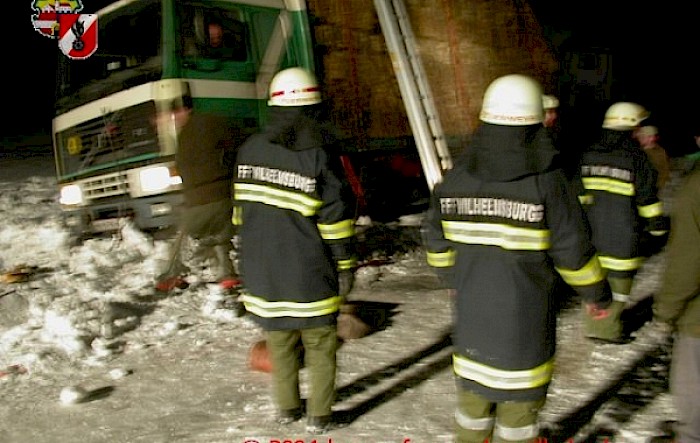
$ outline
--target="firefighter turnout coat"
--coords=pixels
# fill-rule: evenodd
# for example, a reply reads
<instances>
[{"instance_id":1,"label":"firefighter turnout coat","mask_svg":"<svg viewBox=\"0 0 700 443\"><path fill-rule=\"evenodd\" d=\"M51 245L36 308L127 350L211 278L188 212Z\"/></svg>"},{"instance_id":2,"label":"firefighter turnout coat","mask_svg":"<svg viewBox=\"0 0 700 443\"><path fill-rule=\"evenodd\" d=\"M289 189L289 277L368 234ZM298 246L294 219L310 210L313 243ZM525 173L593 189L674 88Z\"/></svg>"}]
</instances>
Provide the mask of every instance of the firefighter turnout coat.
<instances>
[{"instance_id":1,"label":"firefighter turnout coat","mask_svg":"<svg viewBox=\"0 0 700 443\"><path fill-rule=\"evenodd\" d=\"M668 233L668 219L664 215L663 205L658 197L656 184L657 173L644 151L631 139L631 131L617 131L603 128L600 139L582 154L580 165L580 200L583 205L593 232L593 241L598 251L601 264L607 271L609 277L624 278L632 278L643 263L644 252L640 250L641 243L645 235L661 237Z\"/></svg>"},{"instance_id":2,"label":"firefighter turnout coat","mask_svg":"<svg viewBox=\"0 0 700 443\"><path fill-rule=\"evenodd\" d=\"M233 223L239 238L239 270L246 290L242 299L249 314L266 330L304 329L334 324L342 301L338 293L337 271L353 268L356 262L354 243L354 207L351 193L342 173L339 158L327 152L323 128L316 122L317 106L270 108L270 121L261 133L251 136L240 148L236 160L232 192L234 205Z\"/></svg>"},{"instance_id":3,"label":"firefighter turnout coat","mask_svg":"<svg viewBox=\"0 0 700 443\"><path fill-rule=\"evenodd\" d=\"M518 126L501 126L484 123L477 130L464 156L435 188L424 230L428 263L456 289L453 368L462 386L494 402L539 400L544 397L552 375L555 344L557 280L559 275L587 301L605 308L610 302L610 293L590 238L590 231L574 190L561 169L552 167L556 153L542 125Z\"/></svg>"}]
</instances>

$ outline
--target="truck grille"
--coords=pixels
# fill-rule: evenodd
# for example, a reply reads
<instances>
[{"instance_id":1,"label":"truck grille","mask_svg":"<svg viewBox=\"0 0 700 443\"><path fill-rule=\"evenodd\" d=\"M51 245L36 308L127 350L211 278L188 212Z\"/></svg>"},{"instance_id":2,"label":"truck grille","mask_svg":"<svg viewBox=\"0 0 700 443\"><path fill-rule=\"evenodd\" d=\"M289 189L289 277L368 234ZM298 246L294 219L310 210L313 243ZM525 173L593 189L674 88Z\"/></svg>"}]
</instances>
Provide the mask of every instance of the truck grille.
<instances>
[{"instance_id":1,"label":"truck grille","mask_svg":"<svg viewBox=\"0 0 700 443\"><path fill-rule=\"evenodd\" d=\"M115 170L126 162L139 160L141 155L159 152L157 133L154 124L156 112L154 102L150 101L125 109L106 114L66 130L57 135L59 145L60 161L62 176L78 179L84 174L93 174L97 170ZM114 184L119 190L124 183L118 174L114 174L114 183L105 183L110 190Z\"/></svg>"},{"instance_id":2,"label":"truck grille","mask_svg":"<svg viewBox=\"0 0 700 443\"><path fill-rule=\"evenodd\" d=\"M128 194L129 190L129 185L126 173L122 172L116 172L81 181L81 185L85 199L89 201L107 197L110 197Z\"/></svg>"}]
</instances>

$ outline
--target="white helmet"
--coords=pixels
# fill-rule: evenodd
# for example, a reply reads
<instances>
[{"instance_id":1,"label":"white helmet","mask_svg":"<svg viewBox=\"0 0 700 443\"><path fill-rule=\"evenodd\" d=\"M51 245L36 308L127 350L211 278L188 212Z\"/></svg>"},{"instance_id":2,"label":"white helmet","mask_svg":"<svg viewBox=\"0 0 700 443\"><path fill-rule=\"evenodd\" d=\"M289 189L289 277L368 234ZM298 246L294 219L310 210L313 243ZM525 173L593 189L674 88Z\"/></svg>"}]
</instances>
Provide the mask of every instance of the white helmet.
<instances>
[{"instance_id":1,"label":"white helmet","mask_svg":"<svg viewBox=\"0 0 700 443\"><path fill-rule=\"evenodd\" d=\"M639 128L638 133L639 136L654 136L658 135L658 128L655 126L649 125L647 126L643 126Z\"/></svg>"},{"instance_id":2,"label":"white helmet","mask_svg":"<svg viewBox=\"0 0 700 443\"><path fill-rule=\"evenodd\" d=\"M539 82L528 76L517 74L512 74L501 77L493 81L485 91L480 117L481 121L498 125L513 126L523 126L537 124L543 122L542 88Z\"/></svg>"},{"instance_id":3,"label":"white helmet","mask_svg":"<svg viewBox=\"0 0 700 443\"><path fill-rule=\"evenodd\" d=\"M619 130L621 131L634 129L644 120L649 117L649 113L645 108L638 104L630 102L619 102L610 106L606 112L605 115L602 127L606 129Z\"/></svg>"},{"instance_id":4,"label":"white helmet","mask_svg":"<svg viewBox=\"0 0 700 443\"><path fill-rule=\"evenodd\" d=\"M268 106L306 106L320 103L322 101L319 86L315 76L307 70L297 67L282 70L273 77L270 86Z\"/></svg>"},{"instance_id":5,"label":"white helmet","mask_svg":"<svg viewBox=\"0 0 700 443\"><path fill-rule=\"evenodd\" d=\"M545 110L550 109L555 109L559 107L559 101L557 97L553 95L543 95L542 99L543 103L543 107Z\"/></svg>"}]
</instances>

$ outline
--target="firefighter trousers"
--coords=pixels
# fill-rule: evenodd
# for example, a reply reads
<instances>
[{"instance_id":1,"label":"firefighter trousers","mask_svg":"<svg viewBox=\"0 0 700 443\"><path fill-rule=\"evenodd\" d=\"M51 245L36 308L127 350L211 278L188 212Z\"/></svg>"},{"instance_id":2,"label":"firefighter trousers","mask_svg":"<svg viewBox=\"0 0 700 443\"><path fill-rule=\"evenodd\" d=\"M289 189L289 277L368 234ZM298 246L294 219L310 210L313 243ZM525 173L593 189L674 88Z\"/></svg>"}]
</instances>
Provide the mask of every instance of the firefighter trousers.
<instances>
[{"instance_id":1,"label":"firefighter trousers","mask_svg":"<svg viewBox=\"0 0 700 443\"><path fill-rule=\"evenodd\" d=\"M335 325L321 327L297 330L266 331L266 339L269 347L272 364L273 394L277 407L281 410L288 410L302 407L299 383L300 377L302 349L298 345L300 339L303 345L304 366L308 374L310 390L306 405L306 415L315 417L331 415L331 408L335 399L335 383L337 364L336 355L337 347L337 329Z\"/></svg>"},{"instance_id":2,"label":"firefighter trousers","mask_svg":"<svg viewBox=\"0 0 700 443\"><path fill-rule=\"evenodd\" d=\"M538 413L544 405L546 397L535 401L516 402L512 401L494 403L479 395L458 387L458 407L455 413L457 443L483 443L487 441L491 443L534 443L538 442L539 429L538 424Z\"/></svg>"}]
</instances>

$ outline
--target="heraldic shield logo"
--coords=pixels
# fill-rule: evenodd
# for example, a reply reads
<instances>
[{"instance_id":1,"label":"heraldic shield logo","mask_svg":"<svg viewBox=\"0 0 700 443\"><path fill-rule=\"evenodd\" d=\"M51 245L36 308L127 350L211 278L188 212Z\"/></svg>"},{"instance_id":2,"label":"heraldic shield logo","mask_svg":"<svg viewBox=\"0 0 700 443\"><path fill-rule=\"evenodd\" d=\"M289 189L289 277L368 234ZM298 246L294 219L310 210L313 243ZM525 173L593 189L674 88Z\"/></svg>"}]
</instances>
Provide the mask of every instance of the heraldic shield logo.
<instances>
[{"instance_id":1,"label":"heraldic shield logo","mask_svg":"<svg viewBox=\"0 0 700 443\"><path fill-rule=\"evenodd\" d=\"M34 29L45 37L58 40L59 49L68 57L74 59L85 59L94 53L97 48L97 14L78 14L83 8L82 0L33 0L32 7L37 14L32 15L32 22Z\"/></svg>"},{"instance_id":2,"label":"heraldic shield logo","mask_svg":"<svg viewBox=\"0 0 700 443\"><path fill-rule=\"evenodd\" d=\"M97 48L97 23L98 19L96 14L59 14L59 38L58 45L62 52L71 59L83 59L87 58L94 53Z\"/></svg>"},{"instance_id":3,"label":"heraldic shield logo","mask_svg":"<svg viewBox=\"0 0 700 443\"><path fill-rule=\"evenodd\" d=\"M57 18L62 14L75 14L82 10L83 6L81 0L33 0L32 7L36 14L32 15L32 23L36 31L49 38L56 39L58 36L59 19Z\"/></svg>"}]
</instances>

